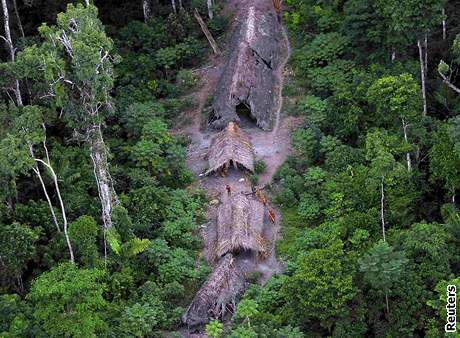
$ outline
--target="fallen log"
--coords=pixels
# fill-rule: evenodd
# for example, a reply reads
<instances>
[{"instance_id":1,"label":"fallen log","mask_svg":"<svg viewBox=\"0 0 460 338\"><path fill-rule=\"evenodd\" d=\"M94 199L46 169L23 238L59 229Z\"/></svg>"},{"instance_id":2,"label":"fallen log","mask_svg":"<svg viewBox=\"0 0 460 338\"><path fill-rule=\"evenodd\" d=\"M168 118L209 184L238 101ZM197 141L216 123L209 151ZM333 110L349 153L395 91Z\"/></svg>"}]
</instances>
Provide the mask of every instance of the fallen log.
<instances>
[{"instance_id":1,"label":"fallen log","mask_svg":"<svg viewBox=\"0 0 460 338\"><path fill-rule=\"evenodd\" d=\"M243 105L249 108L251 116L260 128L267 130L271 129L274 123L278 106L278 89L281 84L279 74L282 70L282 62L288 52L286 47L281 24L271 0L249 0L242 3L239 15L240 20L233 33L229 49L231 51L225 68L216 88L209 124L213 128L223 129L230 121L240 122L236 106Z\"/></svg>"},{"instance_id":2,"label":"fallen log","mask_svg":"<svg viewBox=\"0 0 460 338\"><path fill-rule=\"evenodd\" d=\"M213 51L216 55L220 54L221 52L215 40L212 35L208 29L206 24L201 17L197 9L195 7L194 14L194 15L207 39Z\"/></svg>"},{"instance_id":3,"label":"fallen log","mask_svg":"<svg viewBox=\"0 0 460 338\"><path fill-rule=\"evenodd\" d=\"M214 269L211 275L195 296L191 304L187 309L182 318L183 323L189 328L198 328L213 319L222 318L230 310L234 310L237 299L243 292L246 284L244 274L238 266L232 254L226 254L219 262Z\"/></svg>"}]
</instances>

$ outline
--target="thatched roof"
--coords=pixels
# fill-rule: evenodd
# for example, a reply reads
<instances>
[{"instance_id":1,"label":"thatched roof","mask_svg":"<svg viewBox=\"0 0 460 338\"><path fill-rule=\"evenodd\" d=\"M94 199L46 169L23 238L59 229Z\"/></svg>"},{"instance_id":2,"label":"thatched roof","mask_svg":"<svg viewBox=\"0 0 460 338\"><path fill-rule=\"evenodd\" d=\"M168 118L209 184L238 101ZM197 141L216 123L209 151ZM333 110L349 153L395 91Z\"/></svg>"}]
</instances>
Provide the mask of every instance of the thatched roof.
<instances>
[{"instance_id":1,"label":"thatched roof","mask_svg":"<svg viewBox=\"0 0 460 338\"><path fill-rule=\"evenodd\" d=\"M219 206L217 217L217 240L215 252L217 259L229 252L234 253L251 250L259 253L263 256L267 251L265 240L262 235L264 223L264 205L257 200L242 193L236 193L231 196Z\"/></svg>"},{"instance_id":2,"label":"thatched roof","mask_svg":"<svg viewBox=\"0 0 460 338\"><path fill-rule=\"evenodd\" d=\"M280 72L288 52L283 30L271 0L248 0L239 2L239 11L235 29L229 42L229 56L223 72L216 86L211 112L210 126L219 129L224 128L229 121L240 121L236 108L239 104L244 103L250 108L251 116L257 121L257 125L264 130L270 130L274 125L277 109L279 105L278 89L282 84L276 73Z\"/></svg>"},{"instance_id":3,"label":"thatched roof","mask_svg":"<svg viewBox=\"0 0 460 338\"><path fill-rule=\"evenodd\" d=\"M244 274L238 266L232 254L228 254L221 259L214 269L211 275L194 297L191 304L182 317L182 321L189 327L196 327L207 323L211 319L222 317L225 315L228 306L233 306L233 311L238 296L244 291L245 285L245 279Z\"/></svg>"},{"instance_id":4,"label":"thatched roof","mask_svg":"<svg viewBox=\"0 0 460 338\"><path fill-rule=\"evenodd\" d=\"M214 171L224 168L228 168L232 163L236 168L238 164L253 172L254 170L253 158L254 156L252 146L248 136L233 122L229 122L226 128L215 136L212 141L207 156L209 164L209 168L205 174L208 174Z\"/></svg>"}]
</instances>

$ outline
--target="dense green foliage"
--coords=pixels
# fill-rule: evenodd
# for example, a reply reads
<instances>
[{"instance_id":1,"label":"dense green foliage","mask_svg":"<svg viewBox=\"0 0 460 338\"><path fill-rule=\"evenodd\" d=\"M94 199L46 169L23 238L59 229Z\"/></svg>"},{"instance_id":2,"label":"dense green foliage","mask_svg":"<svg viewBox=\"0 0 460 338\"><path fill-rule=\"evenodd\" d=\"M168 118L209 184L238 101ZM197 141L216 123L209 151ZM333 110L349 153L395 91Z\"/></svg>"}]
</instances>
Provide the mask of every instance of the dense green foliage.
<instances>
[{"instance_id":1,"label":"dense green foliage","mask_svg":"<svg viewBox=\"0 0 460 338\"><path fill-rule=\"evenodd\" d=\"M177 334L182 313L210 271L200 259L197 226L205 221L205 195L193 187L193 178L185 163L186 140L174 136L169 130L178 123L180 113L195 105L191 93L200 83L192 69L206 60L207 43L192 15L196 7L206 19L206 1L182 1L183 8L173 13L170 1L156 1L150 17L144 21L141 1L91 1L88 7L81 1L18 1L18 15L13 14L13 1L7 1L13 38L17 51L15 62L8 61L7 49L1 53L0 158L0 337L157 337ZM446 316L446 285L453 284L460 288L460 213L458 202L460 183L460 92L460 33L460 9L456 1L388 0L286 0L283 20L288 29L293 51L285 86L285 110L304 121L292 133L293 153L277 172L272 186L273 200L282 212L282 237L275 248L286 269L283 274L274 276L263 286L252 284L239 303L229 326L213 320L205 328L209 337L264 337L289 338L316 337L442 337ZM112 212L113 228L104 229L98 188L87 143L95 124L102 126L113 187L117 194ZM218 14L206 23L216 37L225 31L227 19ZM425 59L427 113L423 111L420 59ZM258 160L251 181L255 184L268 165ZM18 78L24 105L16 103L12 84ZM443 13L447 15L447 35L443 39ZM18 18L22 19L25 36L21 34ZM70 241L75 263L70 263Z\"/></svg>"},{"instance_id":2,"label":"dense green foliage","mask_svg":"<svg viewBox=\"0 0 460 338\"><path fill-rule=\"evenodd\" d=\"M264 287L253 286L244 296L257 310L250 317L250 329L256 337L276 337L281 329L297 327L304 337L328 336L339 337L443 337L446 317L445 303L446 284L454 284L459 275L458 218L460 214L455 198L459 187L458 128L459 96L442 82L437 67L440 57L453 62L454 66L439 66L453 84L459 81L451 69L456 69L459 37L454 38L458 28L448 27L446 40L442 39L442 8L446 9L448 19L458 15L452 1L304 1L290 0L284 17L294 46L291 66L294 72L286 84L287 110L304 118L303 126L293 132L293 154L276 175L274 200L282 209L282 239L276 248L286 264L286 274L272 278ZM422 39L426 31L428 38L428 113L423 115L417 39ZM238 329L246 326L247 319L237 315L233 321Z\"/></svg>"},{"instance_id":3,"label":"dense green foliage","mask_svg":"<svg viewBox=\"0 0 460 338\"><path fill-rule=\"evenodd\" d=\"M172 14L168 3L153 9L151 19L143 23L141 1L135 9L126 2L122 21L116 5L96 4L99 8L76 3L63 6L60 1L47 2L47 13L43 1L19 5L19 14L24 23L34 12L35 18L23 25L27 37L21 38L12 4L8 0L13 38L18 47L16 62L2 63L2 94L0 138L0 199L0 337L73 337L118 336L155 337L162 331L176 331L182 312L210 270L197 260L201 245L195 233L197 225L204 221L205 194L189 186L193 179L185 164L185 140L171 136L169 129L178 114L193 103L187 95L199 82L189 68L198 66L208 50L205 39L191 14L191 4L186 2L178 14ZM108 161L118 201L112 212L113 228L103 232L98 192L88 148L86 144L93 125L101 124L109 156ZM14 76L20 80L24 106L17 106L9 89ZM75 258L75 264L70 263L63 225L68 223L68 235ZM216 35L223 29L221 16L209 23ZM65 214L61 212L57 186L62 197ZM52 168L59 184L55 186Z\"/></svg>"}]
</instances>

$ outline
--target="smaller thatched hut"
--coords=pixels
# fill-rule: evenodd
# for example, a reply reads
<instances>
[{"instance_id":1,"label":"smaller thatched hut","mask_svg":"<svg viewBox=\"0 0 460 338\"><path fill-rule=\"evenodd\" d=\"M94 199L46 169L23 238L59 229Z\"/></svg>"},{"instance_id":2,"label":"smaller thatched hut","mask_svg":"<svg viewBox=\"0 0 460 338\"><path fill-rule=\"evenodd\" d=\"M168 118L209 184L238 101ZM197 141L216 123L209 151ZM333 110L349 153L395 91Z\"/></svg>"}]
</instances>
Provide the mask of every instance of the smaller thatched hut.
<instances>
[{"instance_id":1,"label":"smaller thatched hut","mask_svg":"<svg viewBox=\"0 0 460 338\"><path fill-rule=\"evenodd\" d=\"M216 259L228 253L236 253L246 251L258 252L261 256L265 256L267 249L266 242L262 235L263 234L265 207L261 202L248 195L241 193L230 195L219 207L217 217L217 240L215 253Z\"/></svg>"},{"instance_id":2,"label":"smaller thatched hut","mask_svg":"<svg viewBox=\"0 0 460 338\"><path fill-rule=\"evenodd\" d=\"M235 122L229 122L226 128L215 136L211 143L207 156L209 164L209 168L205 174L207 175L212 172L220 170L227 170L232 164L236 167L241 166L252 172L254 171L254 166L253 162L254 158L253 150L249 138L238 126Z\"/></svg>"},{"instance_id":3,"label":"smaller thatched hut","mask_svg":"<svg viewBox=\"0 0 460 338\"><path fill-rule=\"evenodd\" d=\"M191 303L182 317L183 323L190 327L197 327L205 324L211 319L215 319L224 316L230 306L233 311L238 298L242 293L246 285L244 274L238 266L232 254L228 254L221 259L214 269L211 275L201 288L197 293Z\"/></svg>"}]
</instances>

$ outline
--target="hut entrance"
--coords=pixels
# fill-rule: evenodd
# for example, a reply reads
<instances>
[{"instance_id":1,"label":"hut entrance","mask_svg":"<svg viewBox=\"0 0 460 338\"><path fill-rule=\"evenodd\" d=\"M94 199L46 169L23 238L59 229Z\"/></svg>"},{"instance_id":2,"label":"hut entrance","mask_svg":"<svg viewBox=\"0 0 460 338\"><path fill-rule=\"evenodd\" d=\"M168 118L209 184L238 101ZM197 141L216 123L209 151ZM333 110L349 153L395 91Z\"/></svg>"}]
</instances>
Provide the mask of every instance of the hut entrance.
<instances>
[{"instance_id":1,"label":"hut entrance","mask_svg":"<svg viewBox=\"0 0 460 338\"><path fill-rule=\"evenodd\" d=\"M236 106L236 112L238 116L240 119L239 126L244 128L245 127L252 127L257 124L257 123L256 119L252 116L251 111L248 105L244 103L240 103L240 104Z\"/></svg>"}]
</instances>

